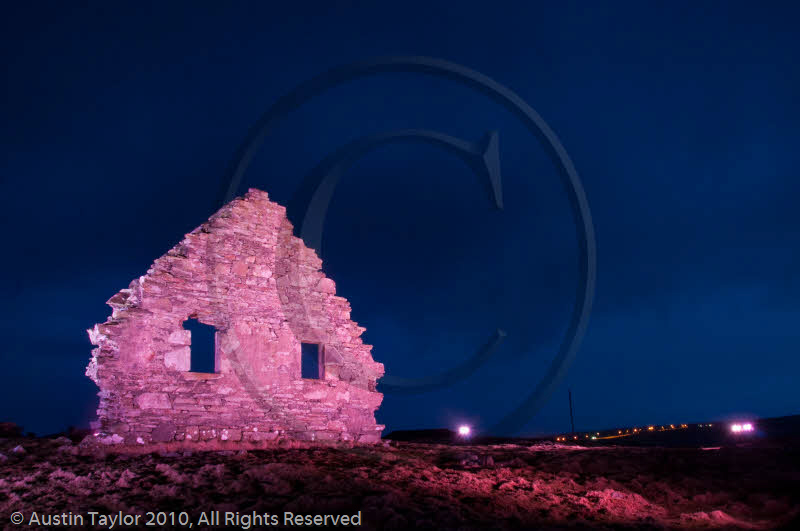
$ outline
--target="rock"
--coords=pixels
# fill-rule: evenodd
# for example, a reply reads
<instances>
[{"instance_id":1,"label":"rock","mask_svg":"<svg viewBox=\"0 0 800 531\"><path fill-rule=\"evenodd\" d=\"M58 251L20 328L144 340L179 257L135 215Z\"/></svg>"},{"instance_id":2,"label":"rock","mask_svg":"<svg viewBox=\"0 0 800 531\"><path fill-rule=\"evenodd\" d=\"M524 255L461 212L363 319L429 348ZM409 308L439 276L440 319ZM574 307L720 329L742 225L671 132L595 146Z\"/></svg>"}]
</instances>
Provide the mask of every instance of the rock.
<instances>
[{"instance_id":1,"label":"rock","mask_svg":"<svg viewBox=\"0 0 800 531\"><path fill-rule=\"evenodd\" d=\"M465 466L478 466L481 462L481 458L477 454L465 452L455 454L454 458L460 465Z\"/></svg>"},{"instance_id":2,"label":"rock","mask_svg":"<svg viewBox=\"0 0 800 531\"><path fill-rule=\"evenodd\" d=\"M16 438L21 437L22 433L22 428L14 423L10 422L2 422L0 425L0 437L9 438Z\"/></svg>"},{"instance_id":3,"label":"rock","mask_svg":"<svg viewBox=\"0 0 800 531\"><path fill-rule=\"evenodd\" d=\"M132 485L131 481L137 478L137 475L130 471L129 469L124 470L115 484L118 488L130 488Z\"/></svg>"}]
</instances>

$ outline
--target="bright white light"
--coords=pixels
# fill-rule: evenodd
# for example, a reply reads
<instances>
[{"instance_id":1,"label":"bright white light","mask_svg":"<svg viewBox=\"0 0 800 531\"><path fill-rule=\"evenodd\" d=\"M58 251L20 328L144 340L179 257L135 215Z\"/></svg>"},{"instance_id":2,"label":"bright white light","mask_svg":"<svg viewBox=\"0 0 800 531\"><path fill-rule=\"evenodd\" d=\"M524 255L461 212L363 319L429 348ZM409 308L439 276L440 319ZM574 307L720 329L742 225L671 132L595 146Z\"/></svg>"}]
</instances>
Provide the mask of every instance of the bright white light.
<instances>
[{"instance_id":1,"label":"bright white light","mask_svg":"<svg viewBox=\"0 0 800 531\"><path fill-rule=\"evenodd\" d=\"M739 424L734 424L731 426L731 430L735 433L738 433L742 431L742 426Z\"/></svg>"},{"instance_id":2,"label":"bright white light","mask_svg":"<svg viewBox=\"0 0 800 531\"><path fill-rule=\"evenodd\" d=\"M753 424L748 422L749 423L735 424L731 425L731 431L735 433L750 432L754 431L754 427Z\"/></svg>"},{"instance_id":3,"label":"bright white light","mask_svg":"<svg viewBox=\"0 0 800 531\"><path fill-rule=\"evenodd\" d=\"M467 436L470 434L471 430L469 426L465 425L462 425L458 427L458 434L461 436Z\"/></svg>"},{"instance_id":4,"label":"bright white light","mask_svg":"<svg viewBox=\"0 0 800 531\"><path fill-rule=\"evenodd\" d=\"M753 425L750 423L744 423L742 427L743 431L753 431Z\"/></svg>"}]
</instances>

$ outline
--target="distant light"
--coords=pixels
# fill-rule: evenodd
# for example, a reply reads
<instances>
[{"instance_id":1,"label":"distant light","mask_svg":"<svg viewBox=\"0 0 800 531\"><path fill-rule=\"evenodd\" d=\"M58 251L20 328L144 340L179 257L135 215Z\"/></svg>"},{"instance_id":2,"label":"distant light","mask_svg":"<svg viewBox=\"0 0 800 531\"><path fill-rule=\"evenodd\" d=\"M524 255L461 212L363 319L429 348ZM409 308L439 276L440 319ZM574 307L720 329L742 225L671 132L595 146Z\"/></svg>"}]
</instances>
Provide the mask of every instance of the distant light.
<instances>
[{"instance_id":1,"label":"distant light","mask_svg":"<svg viewBox=\"0 0 800 531\"><path fill-rule=\"evenodd\" d=\"M654 429L654 427L653 426L649 426L648 429L649 431L653 431Z\"/></svg>"},{"instance_id":2,"label":"distant light","mask_svg":"<svg viewBox=\"0 0 800 531\"><path fill-rule=\"evenodd\" d=\"M596 436L592 436L591 438L592 440L596 440L597 437Z\"/></svg>"},{"instance_id":3,"label":"distant light","mask_svg":"<svg viewBox=\"0 0 800 531\"><path fill-rule=\"evenodd\" d=\"M732 424L730 430L735 433L750 432L754 431L754 427L753 424L748 422L749 423L738 424L740 423Z\"/></svg>"},{"instance_id":4,"label":"distant light","mask_svg":"<svg viewBox=\"0 0 800 531\"><path fill-rule=\"evenodd\" d=\"M742 426L739 424L733 424L731 427L731 431L735 432L733 433L738 433L742 431Z\"/></svg>"},{"instance_id":5,"label":"distant light","mask_svg":"<svg viewBox=\"0 0 800 531\"><path fill-rule=\"evenodd\" d=\"M742 425L743 432L744 431L753 431L753 425L750 423L746 423Z\"/></svg>"},{"instance_id":6,"label":"distant light","mask_svg":"<svg viewBox=\"0 0 800 531\"><path fill-rule=\"evenodd\" d=\"M467 436L470 434L471 430L469 426L465 425L462 425L458 427L458 434L461 436Z\"/></svg>"}]
</instances>

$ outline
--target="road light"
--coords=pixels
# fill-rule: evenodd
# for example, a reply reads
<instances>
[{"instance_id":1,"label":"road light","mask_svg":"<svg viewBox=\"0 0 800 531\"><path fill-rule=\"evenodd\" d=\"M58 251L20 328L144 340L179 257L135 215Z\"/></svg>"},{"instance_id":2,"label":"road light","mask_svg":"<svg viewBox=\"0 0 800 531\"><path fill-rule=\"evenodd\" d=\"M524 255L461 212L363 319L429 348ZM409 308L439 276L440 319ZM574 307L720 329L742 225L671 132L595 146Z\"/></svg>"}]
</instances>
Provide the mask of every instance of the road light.
<instances>
[{"instance_id":1,"label":"road light","mask_svg":"<svg viewBox=\"0 0 800 531\"><path fill-rule=\"evenodd\" d=\"M754 431L754 427L752 423L748 422L746 423L738 423L732 424L730 428L733 433L751 432Z\"/></svg>"}]
</instances>

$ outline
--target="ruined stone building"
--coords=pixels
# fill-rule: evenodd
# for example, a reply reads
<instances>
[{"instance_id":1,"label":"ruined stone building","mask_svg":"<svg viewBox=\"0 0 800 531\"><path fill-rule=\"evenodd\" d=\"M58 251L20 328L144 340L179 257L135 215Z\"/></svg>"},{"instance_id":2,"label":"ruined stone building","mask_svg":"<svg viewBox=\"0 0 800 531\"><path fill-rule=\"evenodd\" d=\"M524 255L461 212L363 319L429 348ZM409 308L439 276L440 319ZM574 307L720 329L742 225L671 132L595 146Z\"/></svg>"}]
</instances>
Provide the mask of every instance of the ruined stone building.
<instances>
[{"instance_id":1,"label":"ruined stone building","mask_svg":"<svg viewBox=\"0 0 800 531\"><path fill-rule=\"evenodd\" d=\"M321 272L321 259L294 234L283 207L269 200L266 192L253 189L225 206L155 262L147 272L107 301L113 310L109 319L88 331L94 349L86 373L100 388L98 418L92 427L99 442L140 444L176 441L239 441L256 443L276 439L378 441L383 427L376 424L374 414L383 399L375 386L385 369L371 358L371 348L359 338L365 329L350 319L349 301L335 294L335 283ZM192 333L183 326L190 318L215 328L213 372L192 372Z\"/></svg>"}]
</instances>

